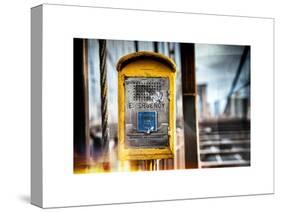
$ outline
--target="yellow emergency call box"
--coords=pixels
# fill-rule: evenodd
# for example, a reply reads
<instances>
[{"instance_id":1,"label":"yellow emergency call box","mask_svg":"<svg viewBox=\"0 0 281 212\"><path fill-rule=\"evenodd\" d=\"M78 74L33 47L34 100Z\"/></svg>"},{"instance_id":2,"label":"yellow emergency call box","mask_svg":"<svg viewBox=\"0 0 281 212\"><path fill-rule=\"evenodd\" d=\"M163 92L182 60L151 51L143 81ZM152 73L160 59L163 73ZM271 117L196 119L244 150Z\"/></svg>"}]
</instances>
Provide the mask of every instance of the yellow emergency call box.
<instances>
[{"instance_id":1,"label":"yellow emergency call box","mask_svg":"<svg viewBox=\"0 0 281 212\"><path fill-rule=\"evenodd\" d=\"M176 67L175 63L169 58L161 54L148 51L140 51L123 56L117 63L118 79L118 154L119 160L146 160L172 158L174 157L174 148L176 124L175 105L175 89Z\"/></svg>"}]
</instances>

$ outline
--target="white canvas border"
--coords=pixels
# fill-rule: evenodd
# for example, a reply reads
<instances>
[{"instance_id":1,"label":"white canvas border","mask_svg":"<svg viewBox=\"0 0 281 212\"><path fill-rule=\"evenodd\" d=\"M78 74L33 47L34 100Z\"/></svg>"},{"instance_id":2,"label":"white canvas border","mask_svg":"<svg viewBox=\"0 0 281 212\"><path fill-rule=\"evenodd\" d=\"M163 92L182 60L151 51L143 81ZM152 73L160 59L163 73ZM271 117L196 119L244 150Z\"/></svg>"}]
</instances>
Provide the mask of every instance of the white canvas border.
<instances>
[{"instance_id":1,"label":"white canvas border","mask_svg":"<svg viewBox=\"0 0 281 212\"><path fill-rule=\"evenodd\" d=\"M43 190L43 207L52 207L86 205L178 199L274 193L273 173L273 54L273 19L252 18L196 14L98 8L50 5L43 5L43 37L42 112ZM211 169L201 169L173 171L123 173L73 175L73 168L73 61L73 37L98 39L96 38L126 40L148 40L201 43L251 45L251 167ZM186 22L186 28L181 27Z\"/></svg>"}]
</instances>

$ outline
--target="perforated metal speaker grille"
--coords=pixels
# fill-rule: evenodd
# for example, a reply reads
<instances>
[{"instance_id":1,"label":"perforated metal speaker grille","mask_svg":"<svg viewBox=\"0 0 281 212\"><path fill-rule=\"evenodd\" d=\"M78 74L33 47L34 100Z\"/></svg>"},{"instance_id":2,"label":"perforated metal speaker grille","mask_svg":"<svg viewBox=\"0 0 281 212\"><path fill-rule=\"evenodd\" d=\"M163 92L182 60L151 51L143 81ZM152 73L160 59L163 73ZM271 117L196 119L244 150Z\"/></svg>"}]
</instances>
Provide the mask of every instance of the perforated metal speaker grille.
<instances>
[{"instance_id":1,"label":"perforated metal speaker grille","mask_svg":"<svg viewBox=\"0 0 281 212\"><path fill-rule=\"evenodd\" d=\"M133 89L133 97L134 101L152 101L152 95L156 93L156 92L160 92L161 88L161 84L160 82L150 81L147 81L143 82L134 82Z\"/></svg>"}]
</instances>

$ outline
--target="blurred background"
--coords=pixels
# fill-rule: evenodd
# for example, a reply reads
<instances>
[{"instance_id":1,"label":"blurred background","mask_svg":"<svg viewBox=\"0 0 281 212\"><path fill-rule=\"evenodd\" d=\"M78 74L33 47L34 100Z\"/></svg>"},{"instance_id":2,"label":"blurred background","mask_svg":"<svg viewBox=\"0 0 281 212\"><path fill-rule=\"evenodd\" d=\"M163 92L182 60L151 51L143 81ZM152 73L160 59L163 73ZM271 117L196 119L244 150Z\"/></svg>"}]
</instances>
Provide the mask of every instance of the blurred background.
<instances>
[{"instance_id":1,"label":"blurred background","mask_svg":"<svg viewBox=\"0 0 281 212\"><path fill-rule=\"evenodd\" d=\"M245 166L250 166L250 48L245 46L203 44L186 44L166 42L128 41L106 40L106 59L108 94L108 116L109 138L108 144L103 143L101 124L101 95L100 72L100 41L95 39L74 39L74 153L74 173L122 171L166 170L175 169L222 167ZM121 163L118 159L117 147L118 143L117 131L118 121L118 93L116 64L121 57L127 54L142 50L158 52L171 58L177 64L176 93L176 130L175 153L174 159L166 159L150 161L126 161Z\"/></svg>"}]
</instances>

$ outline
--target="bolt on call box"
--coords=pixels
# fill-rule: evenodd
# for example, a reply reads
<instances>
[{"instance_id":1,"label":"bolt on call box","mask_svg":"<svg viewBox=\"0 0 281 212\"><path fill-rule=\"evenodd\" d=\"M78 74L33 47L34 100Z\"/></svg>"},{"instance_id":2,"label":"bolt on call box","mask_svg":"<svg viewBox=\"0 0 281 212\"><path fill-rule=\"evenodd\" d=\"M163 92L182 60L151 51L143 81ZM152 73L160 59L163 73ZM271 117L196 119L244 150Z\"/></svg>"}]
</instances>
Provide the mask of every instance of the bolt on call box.
<instances>
[{"instance_id":1,"label":"bolt on call box","mask_svg":"<svg viewBox=\"0 0 281 212\"><path fill-rule=\"evenodd\" d=\"M158 53L146 51L140 51L123 56L117 63L118 79L118 155L120 160L146 160L172 158L174 157L175 127L176 123L175 108L175 83L176 65L170 58Z\"/></svg>"}]
</instances>

